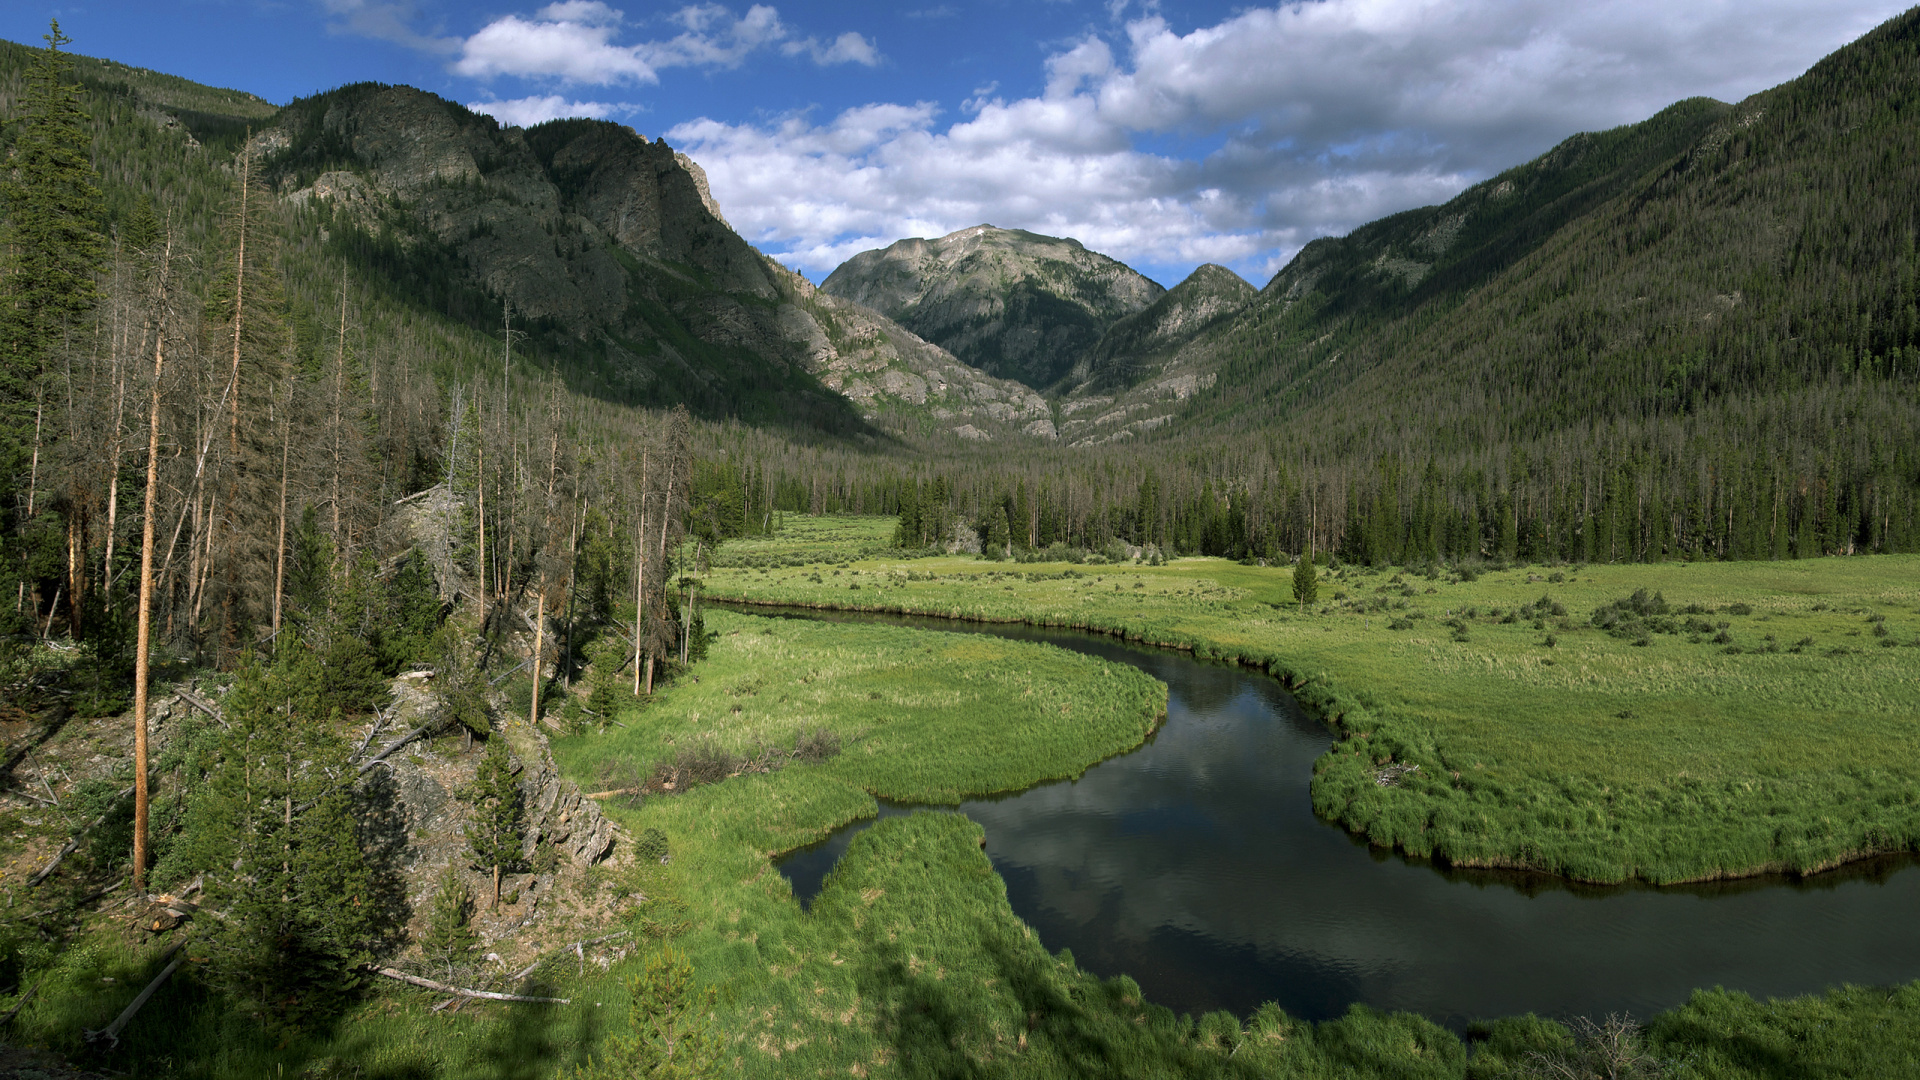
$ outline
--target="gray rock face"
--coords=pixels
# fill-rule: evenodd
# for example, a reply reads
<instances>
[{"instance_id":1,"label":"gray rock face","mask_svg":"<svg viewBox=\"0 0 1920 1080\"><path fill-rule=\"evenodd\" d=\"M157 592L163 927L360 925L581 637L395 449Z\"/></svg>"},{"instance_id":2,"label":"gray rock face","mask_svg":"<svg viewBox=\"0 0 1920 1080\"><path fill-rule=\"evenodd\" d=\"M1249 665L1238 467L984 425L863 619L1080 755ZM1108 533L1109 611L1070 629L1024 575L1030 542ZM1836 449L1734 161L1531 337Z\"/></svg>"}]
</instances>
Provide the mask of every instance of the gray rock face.
<instances>
[{"instance_id":1,"label":"gray rock face","mask_svg":"<svg viewBox=\"0 0 1920 1080\"><path fill-rule=\"evenodd\" d=\"M756 251L725 224L700 167L687 156L618 124L588 120L561 120L522 131L413 88L359 85L295 103L253 141L265 169L289 201L327 214L325 229L354 229L397 245L400 257L445 273L490 300L468 319L497 334L500 303L511 301L517 323L542 336L572 338L568 352L600 353L592 391L652 406L686 402L695 412L777 423L807 422L846 433L877 427L900 436L949 435L969 420L993 438L1018 437L1051 416L1043 401L1022 388L970 372L906 329L855 305L818 295L810 283ZM936 423L929 409L940 402L963 413L997 404L1007 414Z\"/></svg>"},{"instance_id":2,"label":"gray rock face","mask_svg":"<svg viewBox=\"0 0 1920 1080\"><path fill-rule=\"evenodd\" d=\"M1258 296L1258 290L1232 271L1214 264L1204 264L1178 285L1144 309L1116 322L1074 367L1072 382L1076 390L1121 390L1162 372L1173 361L1179 349L1214 323L1241 310Z\"/></svg>"},{"instance_id":3,"label":"gray rock face","mask_svg":"<svg viewBox=\"0 0 1920 1080\"><path fill-rule=\"evenodd\" d=\"M1019 381L1036 390L1052 387L1070 373L1075 362L1116 321L1145 308L1165 293L1162 287L1115 260L1085 249L1078 241L980 225L935 240L907 239L880 250L860 253L835 270L822 285L822 291L870 307L951 352L958 359L989 374Z\"/></svg>"},{"instance_id":4,"label":"gray rock face","mask_svg":"<svg viewBox=\"0 0 1920 1080\"><path fill-rule=\"evenodd\" d=\"M1247 308L1259 295L1253 286L1225 268L1207 263L1145 309L1115 323L1075 366L1070 381L1072 388L1061 405L1060 438L1077 447L1130 440L1172 422L1184 401L1216 384L1208 333Z\"/></svg>"}]
</instances>

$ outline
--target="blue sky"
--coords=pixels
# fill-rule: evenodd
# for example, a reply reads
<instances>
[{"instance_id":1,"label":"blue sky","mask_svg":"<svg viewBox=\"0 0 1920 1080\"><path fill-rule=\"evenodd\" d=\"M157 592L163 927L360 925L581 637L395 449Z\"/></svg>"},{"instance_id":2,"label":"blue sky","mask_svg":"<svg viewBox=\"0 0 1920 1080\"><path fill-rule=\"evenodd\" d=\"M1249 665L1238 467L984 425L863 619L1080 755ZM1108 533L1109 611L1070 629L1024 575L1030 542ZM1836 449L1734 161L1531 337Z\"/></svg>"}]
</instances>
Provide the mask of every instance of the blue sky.
<instances>
[{"instance_id":1,"label":"blue sky","mask_svg":"<svg viewBox=\"0 0 1920 1080\"><path fill-rule=\"evenodd\" d=\"M1635 121L1689 95L1735 100L1785 80L1905 7L1875 0L1621 0L1575 4L1544 0L1324 0L1271 7L1122 0L910 0L898 5L561 2L472 6L428 0L97 0L51 5L15 0L0 11L0 36L35 43L55 16L78 50L284 101L359 79L412 84L524 125L560 115L600 115L667 139L702 163L729 223L758 246L817 280L852 253L908 236L934 236L983 222L1075 237L1171 286L1202 261L1224 263L1260 285L1306 242L1412 206L1434 203L1577 132Z\"/></svg>"}]
</instances>

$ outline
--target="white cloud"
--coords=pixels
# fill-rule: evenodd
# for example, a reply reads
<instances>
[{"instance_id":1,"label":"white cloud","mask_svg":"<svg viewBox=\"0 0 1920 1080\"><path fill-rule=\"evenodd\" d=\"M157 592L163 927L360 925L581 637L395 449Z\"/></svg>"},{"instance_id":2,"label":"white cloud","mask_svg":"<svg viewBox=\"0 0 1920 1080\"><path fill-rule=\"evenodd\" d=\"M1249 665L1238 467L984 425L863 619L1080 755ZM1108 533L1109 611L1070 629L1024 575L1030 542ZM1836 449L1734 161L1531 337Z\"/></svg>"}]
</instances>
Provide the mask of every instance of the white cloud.
<instances>
[{"instance_id":1,"label":"white cloud","mask_svg":"<svg viewBox=\"0 0 1920 1080\"><path fill-rule=\"evenodd\" d=\"M842 34L829 45L824 46L816 39L811 37L798 41L788 41L781 49L787 55L807 54L817 65L826 66L843 63L854 63L869 67L878 66L881 58L873 42L854 32L850 31Z\"/></svg>"},{"instance_id":2,"label":"white cloud","mask_svg":"<svg viewBox=\"0 0 1920 1080\"><path fill-rule=\"evenodd\" d=\"M463 42L460 59L453 65L456 73L483 80L498 75L552 77L567 82L603 85L621 82L657 83L657 71L632 48L611 44L618 23L560 18L525 20L511 14L489 24ZM601 7L605 5L565 4L554 7Z\"/></svg>"},{"instance_id":3,"label":"white cloud","mask_svg":"<svg viewBox=\"0 0 1920 1080\"><path fill-rule=\"evenodd\" d=\"M615 104L591 101L571 101L558 94L552 95L467 103L467 108L474 112L491 115L507 126L530 127L553 119L580 117L602 119L616 112L626 111L628 107Z\"/></svg>"},{"instance_id":4,"label":"white cloud","mask_svg":"<svg viewBox=\"0 0 1920 1080\"><path fill-rule=\"evenodd\" d=\"M819 125L799 115L754 125L695 120L668 133L705 167L716 194L742 233L804 269L824 272L853 251L908 235L936 235L985 221L1072 236L1127 261L1164 266L1223 260L1252 273L1271 273L1313 236L1336 234L1393 211L1438 201L1577 132L1637 121L1684 97L1705 95L1733 101L1791 77L1898 11L1886 0L1805 4L1797 0L1679 4L1646 0L1575 6L1539 0L1322 0L1243 11L1215 25L1179 33L1151 4L1108 39L1093 34L1047 59L1042 94L1007 102L986 86L960 104L961 118L941 126L933 104L864 106Z\"/></svg>"},{"instance_id":5,"label":"white cloud","mask_svg":"<svg viewBox=\"0 0 1920 1080\"><path fill-rule=\"evenodd\" d=\"M807 56L820 66L847 63L875 66L882 60L874 42L851 30L824 44L816 37L796 37L772 6L756 4L739 16L720 4L704 3L681 7L666 19L682 31L670 38L627 45L617 43L625 23L624 13L598 0L565 0L545 7L529 19L514 14L496 18L459 45L460 56L453 66L455 73L479 79L507 76L594 85L656 83L661 70L677 67L737 68L754 52L777 47L788 56ZM372 2L368 0L325 0L329 3Z\"/></svg>"}]
</instances>

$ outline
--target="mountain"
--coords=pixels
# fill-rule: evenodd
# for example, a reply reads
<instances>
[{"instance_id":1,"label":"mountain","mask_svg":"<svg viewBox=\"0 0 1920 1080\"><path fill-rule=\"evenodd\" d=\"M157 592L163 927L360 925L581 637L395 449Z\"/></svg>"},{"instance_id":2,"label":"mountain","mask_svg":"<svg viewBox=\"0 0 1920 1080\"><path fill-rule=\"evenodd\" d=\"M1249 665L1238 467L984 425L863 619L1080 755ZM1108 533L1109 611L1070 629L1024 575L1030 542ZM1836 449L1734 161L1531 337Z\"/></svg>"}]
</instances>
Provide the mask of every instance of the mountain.
<instances>
[{"instance_id":1,"label":"mountain","mask_svg":"<svg viewBox=\"0 0 1920 1080\"><path fill-rule=\"evenodd\" d=\"M978 438L1021 432L1052 436L1050 410L1026 389L960 370L951 357L885 319L842 302L823 302L806 281L755 250L727 226L697 164L665 144L608 121L559 120L521 131L414 88L361 83L289 104L251 142L273 186L325 239L326 247L402 301L452 316L488 333L505 332L503 303L538 355L559 367L576 390L617 401L658 406L685 402L698 414L846 434L868 430Z\"/></svg>"},{"instance_id":2,"label":"mountain","mask_svg":"<svg viewBox=\"0 0 1920 1080\"><path fill-rule=\"evenodd\" d=\"M935 240L905 239L883 249L859 253L835 270L820 287L824 292L868 306L948 350L961 361L997 377L1015 379L1035 389L1050 389L1070 374L1077 360L1117 321L1142 310L1165 293L1162 287L1117 261L1084 248L1078 241L980 225Z\"/></svg>"},{"instance_id":3,"label":"mountain","mask_svg":"<svg viewBox=\"0 0 1920 1080\"><path fill-rule=\"evenodd\" d=\"M1416 455L1522 443L1593 424L1683 425L1711 438L1731 438L1755 411L1775 418L1783 455L1798 457L1834 437L1826 422L1793 420L1798 411L1831 408L1855 386L1878 387L1865 408L1911 410L1920 362L1920 300L1911 196L1920 176L1920 12L1909 12L1822 61L1798 79L1731 105L1700 99L1681 102L1640 124L1570 138L1543 156L1474 186L1446 204L1396 214L1344 236L1309 243L1244 309L1179 346L1172 360L1216 384L1190 402L1180 425L1192 430L1257 429L1287 416L1310 421L1311 438L1369 456L1388 451Z\"/></svg>"},{"instance_id":4,"label":"mountain","mask_svg":"<svg viewBox=\"0 0 1920 1080\"><path fill-rule=\"evenodd\" d=\"M1183 347L1252 303L1258 294L1255 288L1226 267L1206 263L1146 308L1113 324L1075 364L1067 382L1071 388L1061 406L1060 434L1076 444L1093 444L1131 438L1172 421L1181 404L1197 392L1210 388L1217 377L1211 370L1197 370L1185 358Z\"/></svg>"}]
</instances>

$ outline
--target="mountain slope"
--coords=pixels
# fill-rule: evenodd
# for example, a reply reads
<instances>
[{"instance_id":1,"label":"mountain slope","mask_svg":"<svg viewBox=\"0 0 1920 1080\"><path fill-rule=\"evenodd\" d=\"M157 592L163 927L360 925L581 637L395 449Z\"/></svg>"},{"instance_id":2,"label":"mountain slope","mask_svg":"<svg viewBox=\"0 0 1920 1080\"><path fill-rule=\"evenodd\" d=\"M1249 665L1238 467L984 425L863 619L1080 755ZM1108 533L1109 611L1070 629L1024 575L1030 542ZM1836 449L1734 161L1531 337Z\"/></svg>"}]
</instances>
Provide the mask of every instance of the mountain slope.
<instances>
[{"instance_id":1,"label":"mountain slope","mask_svg":"<svg viewBox=\"0 0 1920 1080\"><path fill-rule=\"evenodd\" d=\"M1634 128L1570 140L1541 159L1477 186L1445 206L1388 218L1341 240L1311 244L1263 290L1261 305L1207 344L1226 362L1220 368L1254 381L1238 404L1271 399L1306 405L1353 379L1355 394L1384 396L1432 416L1480 410L1468 400L1497 399L1499 422L1519 431L1543 432L1590 415L1689 415L1744 396L1791 396L1831 380L1882 379L1910 394L1919 364L1912 193L1920 181L1920 13L1908 13L1823 61L1800 78L1731 107L1687 101ZM1421 240L1441 253L1423 264ZM1250 347L1264 335L1278 347Z\"/></svg>"},{"instance_id":2,"label":"mountain slope","mask_svg":"<svg viewBox=\"0 0 1920 1080\"><path fill-rule=\"evenodd\" d=\"M907 239L880 250L862 252L838 267L822 285L822 291L871 307L984 372L1041 389L1051 387L1069 374L1076 360L1117 320L1143 309L1165 292L1160 286L1115 260L1085 249L1078 241L980 225L935 240Z\"/></svg>"},{"instance_id":3,"label":"mountain slope","mask_svg":"<svg viewBox=\"0 0 1920 1080\"><path fill-rule=\"evenodd\" d=\"M277 189L326 233L328 248L409 302L434 308L490 333L503 331L503 301L540 356L557 364L576 389L614 400L655 406L685 402L699 414L847 434L867 433L883 411L893 416L895 433L953 431L967 424L907 424L917 412L937 422L924 391L893 395L884 379L856 403L823 382L837 354L831 341L851 341L870 330L871 317L847 307L818 304L806 282L762 255L726 226L697 166L663 142L601 120L561 120L522 131L409 87L359 84L292 103L253 140ZM985 415L966 436L1012 434L1040 418L1018 389L989 380L965 380L996 399L1023 400L1008 420ZM904 377L921 378L952 363L899 327L889 328L902 345L885 362Z\"/></svg>"},{"instance_id":4,"label":"mountain slope","mask_svg":"<svg viewBox=\"0 0 1920 1080\"><path fill-rule=\"evenodd\" d=\"M1111 442L1132 437L1168 423L1191 395L1213 386L1217 375L1187 362L1184 347L1255 301L1257 290L1230 270L1215 264L1204 264L1148 307L1115 323L1076 363L1067 384L1072 387L1061 404L1060 435L1078 445Z\"/></svg>"}]
</instances>

